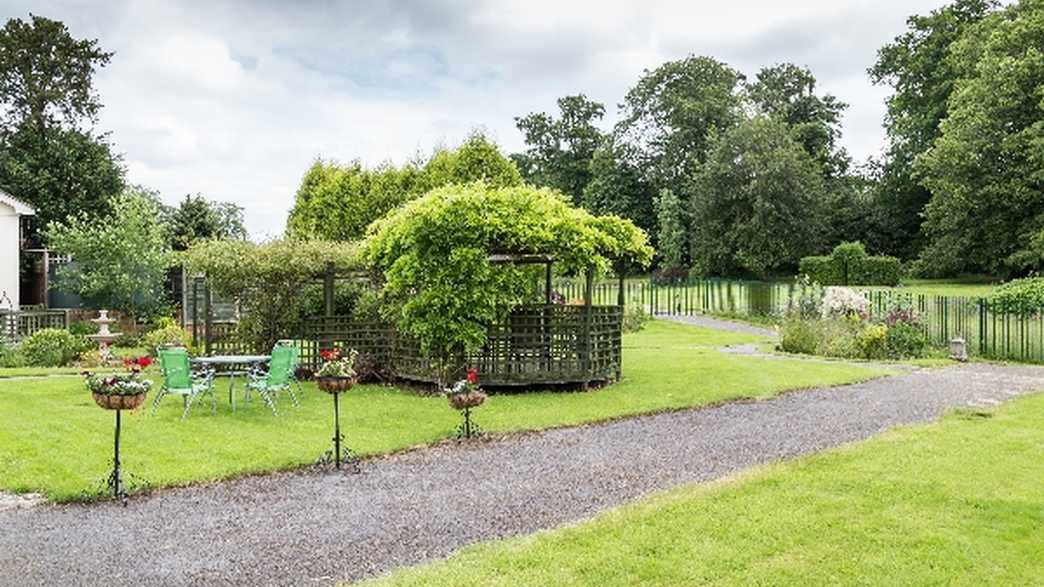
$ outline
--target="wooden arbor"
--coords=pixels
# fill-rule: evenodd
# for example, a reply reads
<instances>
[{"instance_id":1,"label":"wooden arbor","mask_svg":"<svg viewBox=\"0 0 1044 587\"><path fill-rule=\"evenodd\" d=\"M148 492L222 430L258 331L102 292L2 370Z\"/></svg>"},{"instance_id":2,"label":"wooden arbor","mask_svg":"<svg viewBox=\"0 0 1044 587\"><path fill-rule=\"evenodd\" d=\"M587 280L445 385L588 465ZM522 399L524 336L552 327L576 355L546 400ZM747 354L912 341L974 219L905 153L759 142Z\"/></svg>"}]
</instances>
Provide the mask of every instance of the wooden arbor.
<instances>
[{"instance_id":1,"label":"wooden arbor","mask_svg":"<svg viewBox=\"0 0 1044 587\"><path fill-rule=\"evenodd\" d=\"M594 306L593 302L594 271L587 271L583 305L554 304L551 274L553 258L543 255L492 254L488 259L494 263L536 264L545 265L542 303L519 306L501 322L489 325L486 344L479 350L458 359L448 366L450 379L462 378L466 367L476 368L481 383L489 386L582 385L618 379L621 374L621 340L624 302L623 271L619 270L618 304L614 306ZM353 348L390 376L425 383L438 383L442 381L443 366L437 361L424 355L417 340L398 332L389 324L356 322L350 316L334 316L333 294L336 275L329 269L324 278L325 316L310 318L306 326L306 337L315 346L302 359L318 366L318 349L334 347Z\"/></svg>"}]
</instances>

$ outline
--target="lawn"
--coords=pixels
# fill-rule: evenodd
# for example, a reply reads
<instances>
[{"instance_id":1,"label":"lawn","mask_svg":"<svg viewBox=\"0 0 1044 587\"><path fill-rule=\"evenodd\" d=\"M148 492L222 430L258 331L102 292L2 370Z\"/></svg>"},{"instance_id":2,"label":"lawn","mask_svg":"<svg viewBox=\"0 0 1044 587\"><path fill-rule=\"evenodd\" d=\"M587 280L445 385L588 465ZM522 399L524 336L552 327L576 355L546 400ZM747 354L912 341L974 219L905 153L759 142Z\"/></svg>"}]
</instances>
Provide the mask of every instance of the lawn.
<instances>
[{"instance_id":1,"label":"lawn","mask_svg":"<svg viewBox=\"0 0 1044 587\"><path fill-rule=\"evenodd\" d=\"M406 569L366 584L371 587L399 585L559 585L666 585L719 584L1044 585L1044 461L1044 394L1015 401L991 413L956 413L935 424L898 429L871 440L732 477L721 482L691 486L659 494L574 525L529 536L467 547L444 562Z\"/></svg>"},{"instance_id":2,"label":"lawn","mask_svg":"<svg viewBox=\"0 0 1044 587\"><path fill-rule=\"evenodd\" d=\"M720 353L716 346L760 341L760 337L718 332L656 320L640 333L624 336L624 379L615 385L586 393L543 392L493 396L474 416L486 431L501 432L577 424L654 411L696 406L745 397L767 397L796 388L847 383L881 375L886 372L868 367L787 359L760 359ZM144 409L124 417L123 456L125 469L160 487L264 471L297 467L312 462L328 446L332 428L331 399L307 383L299 409L282 400L280 418L273 417L257 400L233 413L227 402L227 382L218 380L218 414L201 405L184 421L180 421L180 400L168 398L154 417ZM113 416L96 407L78 377L0 381L0 490L41 493L58 501L82 498L84 490L99 491L95 483L105 475L111 454ZM422 397L389 387L362 385L341 399L342 421L349 446L365 455L384 453L451 437L459 419L442 397Z\"/></svg>"},{"instance_id":3,"label":"lawn","mask_svg":"<svg viewBox=\"0 0 1044 587\"><path fill-rule=\"evenodd\" d=\"M960 278L940 279L904 279L901 286L897 288L879 287L862 287L858 289L881 290L896 290L915 295L959 297L969 297L973 298L986 297L1000 284L999 280L983 276L969 276Z\"/></svg>"}]
</instances>

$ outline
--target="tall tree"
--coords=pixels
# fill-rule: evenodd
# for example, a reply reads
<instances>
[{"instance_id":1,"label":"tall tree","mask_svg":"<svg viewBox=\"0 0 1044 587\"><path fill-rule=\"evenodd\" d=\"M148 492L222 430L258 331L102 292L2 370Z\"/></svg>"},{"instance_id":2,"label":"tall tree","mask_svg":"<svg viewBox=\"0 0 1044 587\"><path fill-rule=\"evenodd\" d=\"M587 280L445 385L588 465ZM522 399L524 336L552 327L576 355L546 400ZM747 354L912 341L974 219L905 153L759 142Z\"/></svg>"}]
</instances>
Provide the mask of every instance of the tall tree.
<instances>
[{"instance_id":1,"label":"tall tree","mask_svg":"<svg viewBox=\"0 0 1044 587\"><path fill-rule=\"evenodd\" d=\"M609 140L594 152L590 165L591 179L585 187L581 202L583 207L597 215L614 214L631 220L649 235L656 235L656 218L654 207L656 192L654 187L646 178L637 162L637 155L630 145L617 143Z\"/></svg>"},{"instance_id":2,"label":"tall tree","mask_svg":"<svg viewBox=\"0 0 1044 587\"><path fill-rule=\"evenodd\" d=\"M123 171L107 140L91 131L102 104L93 88L94 72L109 63L112 53L101 51L96 40L76 40L61 22L30 14L29 22L12 17L0 31L0 103L3 109L0 124L0 187L37 208L36 226L41 227L74 213L98 214L107 210L108 199L123 188Z\"/></svg>"},{"instance_id":3,"label":"tall tree","mask_svg":"<svg viewBox=\"0 0 1044 587\"><path fill-rule=\"evenodd\" d=\"M523 133L527 149L514 157L526 182L539 186L555 188L567 195L575 203L581 203L584 189L590 181L592 173L590 167L594 153L604 140L604 135L595 123L603 117L605 112L604 105L590 100L582 94L559 98L557 102L560 112L557 119L546 113L533 113L515 119L517 128Z\"/></svg>"},{"instance_id":4,"label":"tall tree","mask_svg":"<svg viewBox=\"0 0 1044 587\"><path fill-rule=\"evenodd\" d=\"M184 251L198 241L210 239L241 240L248 238L243 215L243 208L229 202L220 202L207 200L200 194L193 195L189 194L175 207L165 207L164 218L170 231L173 250Z\"/></svg>"},{"instance_id":5,"label":"tall tree","mask_svg":"<svg viewBox=\"0 0 1044 587\"><path fill-rule=\"evenodd\" d=\"M91 299L102 306L126 311L140 318L150 318L164 310L168 301L165 289L166 270L174 261L167 228L161 220L162 210L156 194L142 188L129 188L112 199L113 219L101 219L82 214L73 215L64 221L51 223L46 230L49 241L59 250L71 254L75 262L67 265L58 272L57 283L59 288Z\"/></svg>"},{"instance_id":6,"label":"tall tree","mask_svg":"<svg viewBox=\"0 0 1044 587\"><path fill-rule=\"evenodd\" d=\"M930 150L916 158L915 171L933 195L926 209L925 228L930 241L923 253L924 266L938 273L981 271L1005 274L1044 270L1044 0L1021 0L971 26L950 51L949 68L967 73L957 81L940 134Z\"/></svg>"},{"instance_id":7,"label":"tall tree","mask_svg":"<svg viewBox=\"0 0 1044 587\"><path fill-rule=\"evenodd\" d=\"M633 88L628 91L621 106L622 118L616 128L617 139L633 146L639 155L639 167L646 170L657 189L677 187L705 159L711 135L734 126L742 117L742 104L738 89L744 78L740 73L712 58L691 56L681 60L668 62L651 71L646 71Z\"/></svg>"},{"instance_id":8,"label":"tall tree","mask_svg":"<svg viewBox=\"0 0 1044 587\"><path fill-rule=\"evenodd\" d=\"M946 117L948 101L961 74L961 64L949 58L952 45L964 35L965 31L994 10L998 3L994 0L958 0L925 16L912 16L907 20L908 30L878 51L877 63L868 70L873 83L892 86L894 92L887 102L886 128L890 144L881 167L877 204L881 209L878 216L884 224L876 228L881 234L879 240L888 253L907 258L915 257L924 244L921 228L922 214L932 194L915 177L913 166L916 157L928 150L939 135L940 122Z\"/></svg>"},{"instance_id":9,"label":"tall tree","mask_svg":"<svg viewBox=\"0 0 1044 587\"><path fill-rule=\"evenodd\" d=\"M694 269L702 274L719 275L746 273L763 276L787 269L795 268L801 256L816 252L822 244L822 213L825 194L822 177L815 161L793 137L785 124L773 118L755 117L713 138L707 160L690 185L691 249Z\"/></svg>"}]
</instances>

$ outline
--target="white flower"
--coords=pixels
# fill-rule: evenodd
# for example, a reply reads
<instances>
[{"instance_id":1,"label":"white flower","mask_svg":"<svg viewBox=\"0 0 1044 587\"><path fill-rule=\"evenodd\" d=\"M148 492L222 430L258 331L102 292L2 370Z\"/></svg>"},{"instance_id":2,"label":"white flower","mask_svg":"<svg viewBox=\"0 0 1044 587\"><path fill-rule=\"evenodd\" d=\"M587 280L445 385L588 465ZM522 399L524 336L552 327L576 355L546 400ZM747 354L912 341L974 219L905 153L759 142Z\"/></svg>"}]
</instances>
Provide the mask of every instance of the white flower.
<instances>
[{"instance_id":1,"label":"white flower","mask_svg":"<svg viewBox=\"0 0 1044 587\"><path fill-rule=\"evenodd\" d=\"M821 312L823 317L840 317L856 315L866 318L868 306L868 301L865 296L850 288L844 287L828 287L822 300Z\"/></svg>"}]
</instances>

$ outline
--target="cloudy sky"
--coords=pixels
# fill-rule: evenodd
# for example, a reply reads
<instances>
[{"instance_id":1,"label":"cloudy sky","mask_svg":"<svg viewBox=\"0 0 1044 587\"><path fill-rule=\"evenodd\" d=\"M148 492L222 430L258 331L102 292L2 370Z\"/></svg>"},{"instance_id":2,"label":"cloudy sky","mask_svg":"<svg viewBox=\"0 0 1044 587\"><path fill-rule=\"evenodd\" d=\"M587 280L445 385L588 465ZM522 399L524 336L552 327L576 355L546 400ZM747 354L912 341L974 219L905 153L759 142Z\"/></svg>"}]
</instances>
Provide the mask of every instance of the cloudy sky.
<instances>
[{"instance_id":1,"label":"cloudy sky","mask_svg":"<svg viewBox=\"0 0 1044 587\"><path fill-rule=\"evenodd\" d=\"M657 1L469 1L303 2L0 0L5 18L33 13L65 21L75 36L97 38L104 49L116 52L111 64L98 74L97 86L104 105L99 127L110 132L124 158L130 181L158 189L170 203L191 192L244 205L249 230L255 238L281 234L300 176L314 158L398 162L439 145L455 145L473 128L483 128L509 152L522 146L512 118L533 111L551 111L558 96L581 92L608 105L607 129L615 119L616 105L643 70L689 54L712 55L751 76L761 67L788 60L811 68L824 89L850 104L844 122L844 143L858 161L878 153L883 145L882 117L887 89L871 86L866 74L878 48L901 32L908 14L929 12L944 2L927 0Z\"/></svg>"}]
</instances>

